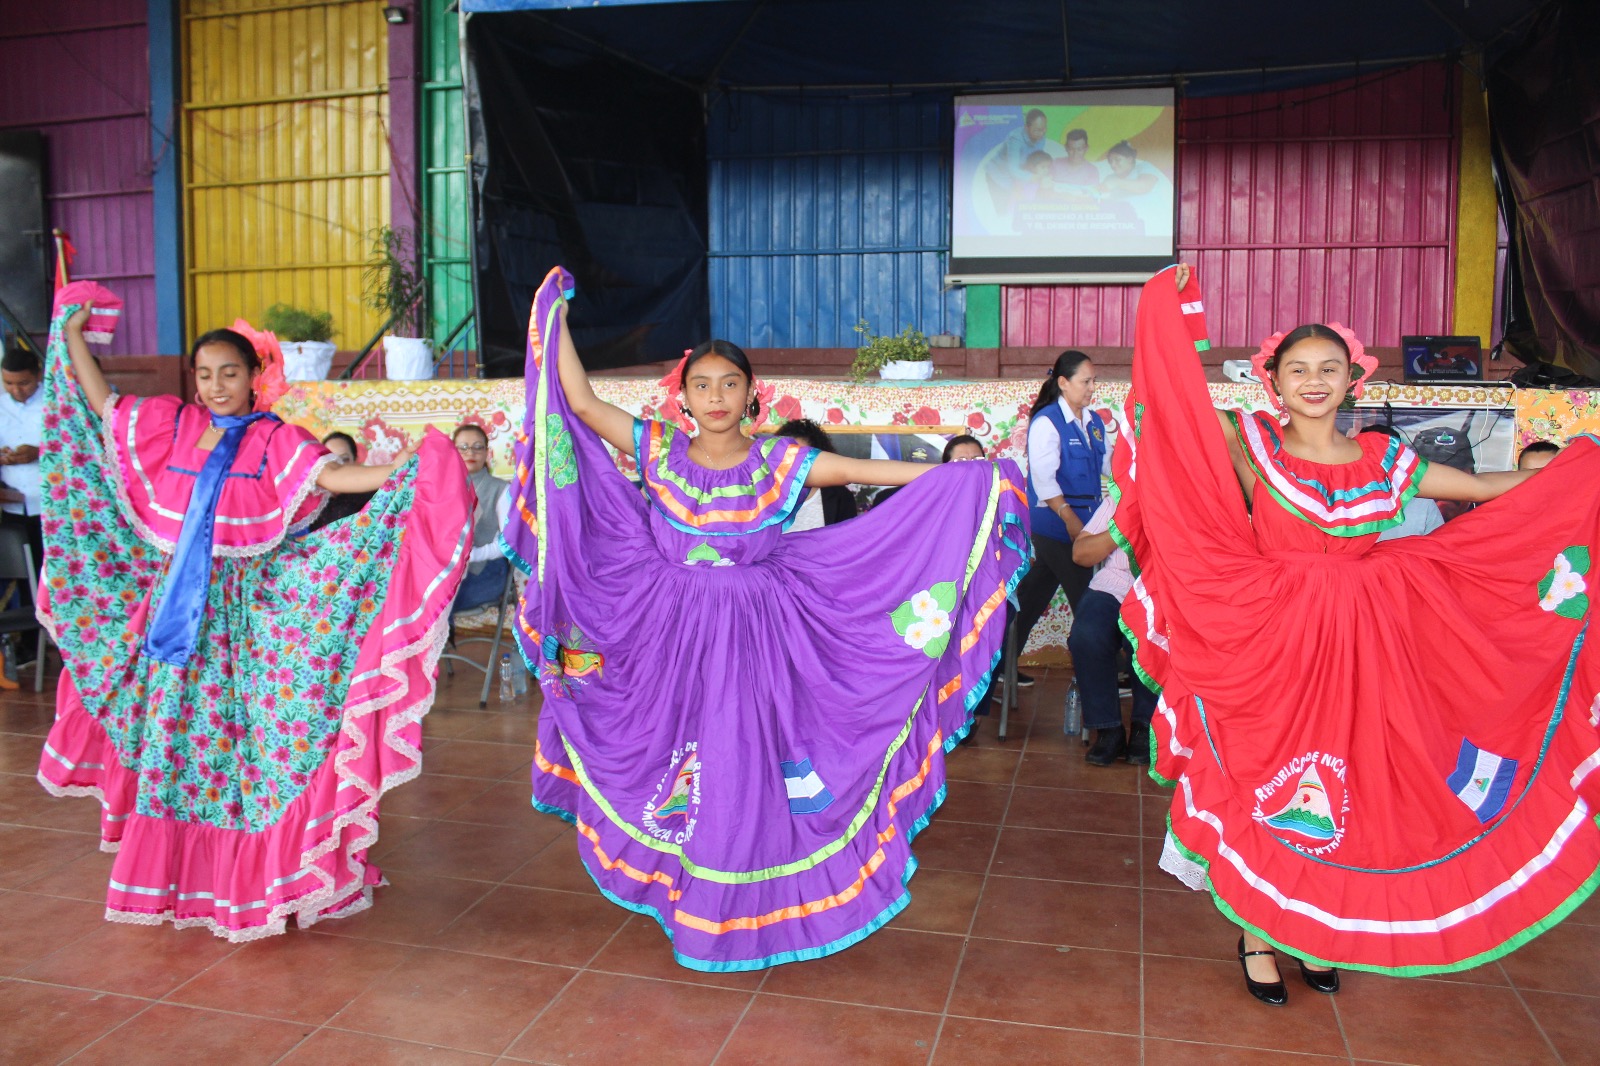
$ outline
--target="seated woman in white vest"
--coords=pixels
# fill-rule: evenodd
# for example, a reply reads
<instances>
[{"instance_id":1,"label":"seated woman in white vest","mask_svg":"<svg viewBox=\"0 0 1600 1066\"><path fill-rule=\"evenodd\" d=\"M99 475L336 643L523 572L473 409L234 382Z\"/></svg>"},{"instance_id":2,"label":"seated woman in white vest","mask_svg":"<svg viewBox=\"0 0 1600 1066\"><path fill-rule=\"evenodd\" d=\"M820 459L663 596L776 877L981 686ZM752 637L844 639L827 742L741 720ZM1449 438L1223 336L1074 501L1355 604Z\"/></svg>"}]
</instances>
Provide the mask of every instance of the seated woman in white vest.
<instances>
[{"instance_id":1,"label":"seated woman in white vest","mask_svg":"<svg viewBox=\"0 0 1600 1066\"><path fill-rule=\"evenodd\" d=\"M451 436L466 468L469 482L477 493L477 503L474 513L474 536L468 572L463 579L452 608L454 613L498 602L508 573L508 564L500 547L499 535L508 520L510 503L509 482L491 475L489 468L489 443L486 431L478 425L469 423L459 426Z\"/></svg>"}]
</instances>

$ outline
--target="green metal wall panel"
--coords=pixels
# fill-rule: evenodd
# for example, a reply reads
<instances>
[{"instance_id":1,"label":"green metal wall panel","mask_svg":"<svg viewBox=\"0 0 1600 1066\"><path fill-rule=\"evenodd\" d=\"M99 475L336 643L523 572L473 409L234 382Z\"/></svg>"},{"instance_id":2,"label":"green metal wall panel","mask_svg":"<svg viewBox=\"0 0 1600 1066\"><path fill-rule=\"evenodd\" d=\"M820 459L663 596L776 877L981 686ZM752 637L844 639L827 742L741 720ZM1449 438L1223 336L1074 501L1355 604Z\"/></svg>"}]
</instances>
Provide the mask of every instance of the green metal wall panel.
<instances>
[{"instance_id":1,"label":"green metal wall panel","mask_svg":"<svg viewBox=\"0 0 1600 1066\"><path fill-rule=\"evenodd\" d=\"M466 149L459 40L459 21L450 0L419 0L423 23L424 74L421 125L423 179L422 199L424 268L429 286L433 336L437 344L445 344L472 310L471 257L471 225L468 211ZM468 335L465 347L476 348L476 338Z\"/></svg>"}]
</instances>

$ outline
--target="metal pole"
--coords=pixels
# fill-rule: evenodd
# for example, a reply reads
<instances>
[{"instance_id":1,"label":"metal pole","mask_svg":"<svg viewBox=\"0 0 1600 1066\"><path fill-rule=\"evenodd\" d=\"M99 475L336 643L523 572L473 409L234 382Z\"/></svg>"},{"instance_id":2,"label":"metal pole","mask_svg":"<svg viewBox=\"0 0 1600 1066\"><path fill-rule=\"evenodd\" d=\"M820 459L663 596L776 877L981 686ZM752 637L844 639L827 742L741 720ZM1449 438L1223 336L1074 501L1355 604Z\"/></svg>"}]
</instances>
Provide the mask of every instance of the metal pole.
<instances>
[{"instance_id":1,"label":"metal pole","mask_svg":"<svg viewBox=\"0 0 1600 1066\"><path fill-rule=\"evenodd\" d=\"M466 194L469 226L468 237L468 256L471 284L472 308L478 351L476 375L480 379L485 376L485 335L481 321L482 296L478 244L480 201L478 193L478 165L474 157L474 136L471 118L471 102L476 95L475 69L470 65L467 41L469 12L458 9L458 45L460 52L459 62L462 81L463 132L466 139ZM463 349L463 360L467 352Z\"/></svg>"},{"instance_id":2,"label":"metal pole","mask_svg":"<svg viewBox=\"0 0 1600 1066\"><path fill-rule=\"evenodd\" d=\"M997 730L997 739L1004 742L1007 738L1009 714L1016 693L1018 648L1015 617L1008 619L1002 659L1002 686L1000 719Z\"/></svg>"}]
</instances>

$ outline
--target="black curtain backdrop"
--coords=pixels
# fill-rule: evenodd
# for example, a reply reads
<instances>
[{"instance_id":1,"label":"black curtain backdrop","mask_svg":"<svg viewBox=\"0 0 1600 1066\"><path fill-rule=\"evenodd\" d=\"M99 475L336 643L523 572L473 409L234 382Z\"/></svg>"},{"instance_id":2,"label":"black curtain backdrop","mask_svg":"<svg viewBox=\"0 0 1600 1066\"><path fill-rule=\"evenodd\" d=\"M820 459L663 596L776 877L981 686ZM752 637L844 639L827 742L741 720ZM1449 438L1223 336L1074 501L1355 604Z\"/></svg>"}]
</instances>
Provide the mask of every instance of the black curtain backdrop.
<instances>
[{"instance_id":1,"label":"black curtain backdrop","mask_svg":"<svg viewBox=\"0 0 1600 1066\"><path fill-rule=\"evenodd\" d=\"M467 95L476 202L477 295L483 355L488 377L522 374L527 320L533 292L550 268L560 264L573 273L578 287L568 320L587 367L602 369L676 358L710 334L706 271L706 160L702 96L688 87L612 57L576 50L539 14L516 14L469 20L468 45L473 72Z\"/></svg>"},{"instance_id":2,"label":"black curtain backdrop","mask_svg":"<svg viewBox=\"0 0 1600 1066\"><path fill-rule=\"evenodd\" d=\"M1508 277L1514 284L1506 333L1507 343L1522 359L1548 358L1590 378L1600 378L1600 4L1593 0L1562 0L1547 6L1523 40L1493 62L1488 74L1488 97L1502 199L1515 261Z\"/></svg>"}]
</instances>

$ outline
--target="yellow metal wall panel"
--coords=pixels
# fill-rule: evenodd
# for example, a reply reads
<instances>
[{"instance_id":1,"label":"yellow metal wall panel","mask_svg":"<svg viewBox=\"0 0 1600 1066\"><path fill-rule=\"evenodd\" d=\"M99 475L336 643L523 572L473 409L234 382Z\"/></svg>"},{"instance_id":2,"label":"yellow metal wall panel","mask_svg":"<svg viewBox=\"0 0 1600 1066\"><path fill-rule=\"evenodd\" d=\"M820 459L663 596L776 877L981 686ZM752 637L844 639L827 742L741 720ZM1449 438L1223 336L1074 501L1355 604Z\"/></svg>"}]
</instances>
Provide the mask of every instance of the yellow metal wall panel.
<instances>
[{"instance_id":1,"label":"yellow metal wall panel","mask_svg":"<svg viewBox=\"0 0 1600 1066\"><path fill-rule=\"evenodd\" d=\"M361 274L375 231L389 219L389 151L387 135L387 27L379 0L184 0L185 189L189 325L191 335L244 317L258 324L265 307L280 301L333 312L340 348L359 348L382 323L377 313L361 307Z\"/></svg>"},{"instance_id":2,"label":"yellow metal wall panel","mask_svg":"<svg viewBox=\"0 0 1600 1066\"><path fill-rule=\"evenodd\" d=\"M1493 343L1496 268L1498 255L1499 203L1494 187L1486 95L1479 77L1470 69L1461 77L1461 112L1456 241L1455 285L1452 332L1457 335L1479 336L1486 348Z\"/></svg>"}]
</instances>

